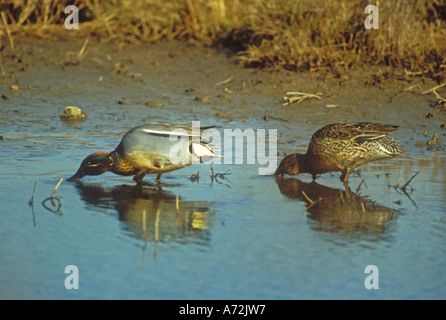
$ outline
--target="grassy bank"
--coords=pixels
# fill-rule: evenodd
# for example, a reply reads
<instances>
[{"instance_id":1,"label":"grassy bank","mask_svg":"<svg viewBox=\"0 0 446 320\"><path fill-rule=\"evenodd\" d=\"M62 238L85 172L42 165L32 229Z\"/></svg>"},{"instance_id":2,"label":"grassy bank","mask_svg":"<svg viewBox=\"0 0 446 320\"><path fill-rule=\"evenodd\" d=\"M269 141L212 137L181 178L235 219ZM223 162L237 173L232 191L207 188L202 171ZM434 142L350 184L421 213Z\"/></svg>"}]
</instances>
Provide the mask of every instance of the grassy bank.
<instances>
[{"instance_id":1,"label":"grassy bank","mask_svg":"<svg viewBox=\"0 0 446 320\"><path fill-rule=\"evenodd\" d=\"M340 1L310 0L147 0L136 1L126 0L103 1L99 0L75 1L45 0L41 1L23 0L1 0L0 9L2 13L1 29L2 37L35 36L47 36L52 31L67 32L63 27L65 17L64 6L72 3L78 6L80 14L80 29L74 32L121 41L136 41L153 42L165 39L175 39L183 41L196 41L232 49L244 65L254 67L280 66L290 70L327 70L337 74L348 68L367 65L395 67L404 70L407 75L445 79L446 73L446 0L416 0L372 1L379 9L379 29L365 29L364 22L368 15L363 11L370 2L361 0Z\"/></svg>"}]
</instances>

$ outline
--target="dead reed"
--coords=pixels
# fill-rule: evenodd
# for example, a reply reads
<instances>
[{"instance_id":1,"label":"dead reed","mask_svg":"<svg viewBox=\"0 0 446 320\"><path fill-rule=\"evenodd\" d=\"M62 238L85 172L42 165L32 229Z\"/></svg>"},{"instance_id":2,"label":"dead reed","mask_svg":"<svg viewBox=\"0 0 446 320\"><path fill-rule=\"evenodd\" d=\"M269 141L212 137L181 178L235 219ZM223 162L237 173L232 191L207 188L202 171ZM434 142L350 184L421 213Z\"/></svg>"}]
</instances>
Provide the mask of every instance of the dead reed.
<instances>
[{"instance_id":1,"label":"dead reed","mask_svg":"<svg viewBox=\"0 0 446 320\"><path fill-rule=\"evenodd\" d=\"M46 37L52 32L79 35L83 34L125 42L141 41L146 42L174 39L185 41L196 41L232 49L243 65L251 67L268 67L281 66L290 70L330 71L336 74L356 66L387 66L400 68L412 76L430 77L438 80L446 77L446 0L415 0L375 1L379 11L379 29L365 29L364 22L368 15L363 11L370 2L365 0L343 0L339 1L309 0L294 1L284 0L143 0L139 1L121 0L104 1L100 0L71 1L53 0L42 1L32 0L3 0L0 5L2 20L1 35L6 34L12 48L14 37L23 35ZM78 6L80 26L79 30L68 32L63 26L66 15L64 9L67 2Z\"/></svg>"}]
</instances>

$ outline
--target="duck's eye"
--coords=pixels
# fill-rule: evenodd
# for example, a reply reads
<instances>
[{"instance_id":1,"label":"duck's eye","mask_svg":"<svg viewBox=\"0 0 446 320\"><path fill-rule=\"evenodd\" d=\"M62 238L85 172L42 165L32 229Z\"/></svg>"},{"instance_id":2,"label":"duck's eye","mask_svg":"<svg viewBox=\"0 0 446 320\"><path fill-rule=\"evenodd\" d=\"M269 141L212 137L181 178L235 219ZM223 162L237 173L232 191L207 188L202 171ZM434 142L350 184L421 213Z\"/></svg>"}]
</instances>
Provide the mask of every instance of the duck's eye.
<instances>
[{"instance_id":1,"label":"duck's eye","mask_svg":"<svg viewBox=\"0 0 446 320\"><path fill-rule=\"evenodd\" d=\"M87 164L89 166L97 166L102 163L98 161L88 161Z\"/></svg>"},{"instance_id":2,"label":"duck's eye","mask_svg":"<svg viewBox=\"0 0 446 320\"><path fill-rule=\"evenodd\" d=\"M97 157L95 158L89 159L86 164L87 166L92 167L98 166L105 162L108 159L105 157Z\"/></svg>"}]
</instances>

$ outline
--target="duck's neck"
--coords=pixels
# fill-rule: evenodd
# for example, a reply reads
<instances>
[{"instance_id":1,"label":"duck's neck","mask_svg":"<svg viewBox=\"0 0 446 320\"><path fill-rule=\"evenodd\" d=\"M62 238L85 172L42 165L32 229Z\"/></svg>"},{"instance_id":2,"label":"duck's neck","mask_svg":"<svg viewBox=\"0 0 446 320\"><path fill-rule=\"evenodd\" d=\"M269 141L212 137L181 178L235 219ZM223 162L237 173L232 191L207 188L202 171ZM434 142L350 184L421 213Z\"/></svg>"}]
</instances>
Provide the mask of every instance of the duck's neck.
<instances>
[{"instance_id":1,"label":"duck's neck","mask_svg":"<svg viewBox=\"0 0 446 320\"><path fill-rule=\"evenodd\" d=\"M311 171L308 164L308 158L307 154L296 154L296 161L298 166L301 173L311 173Z\"/></svg>"}]
</instances>

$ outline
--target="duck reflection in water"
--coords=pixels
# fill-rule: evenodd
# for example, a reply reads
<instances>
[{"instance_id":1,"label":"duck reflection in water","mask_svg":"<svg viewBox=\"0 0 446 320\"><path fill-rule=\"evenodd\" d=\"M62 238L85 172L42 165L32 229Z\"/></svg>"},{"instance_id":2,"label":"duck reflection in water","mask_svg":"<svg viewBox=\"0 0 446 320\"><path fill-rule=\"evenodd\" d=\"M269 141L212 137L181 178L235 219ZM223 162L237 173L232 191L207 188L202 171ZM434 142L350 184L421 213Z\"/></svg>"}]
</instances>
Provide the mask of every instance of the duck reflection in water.
<instances>
[{"instance_id":1,"label":"duck reflection in water","mask_svg":"<svg viewBox=\"0 0 446 320\"><path fill-rule=\"evenodd\" d=\"M186 201L182 200L174 194L159 188L145 188L138 186L121 185L105 188L99 185L88 185L78 182L76 186L83 200L91 210L109 213L114 211L118 213L119 220L125 223L123 227L126 234L146 242L176 242L186 244L190 242L204 244L209 243L209 229L210 225L209 218L213 213L207 206L208 202Z\"/></svg>"},{"instance_id":2,"label":"duck reflection in water","mask_svg":"<svg viewBox=\"0 0 446 320\"><path fill-rule=\"evenodd\" d=\"M321 231L340 233L347 233L358 232L371 235L378 235L385 232L397 217L398 211L378 204L367 198L351 192L333 188L318 184L314 180L310 183L303 182L296 178L286 178L278 176L276 182L282 194L291 199L295 199L303 201L307 204L306 208L309 218L318 222L314 229Z\"/></svg>"}]
</instances>

